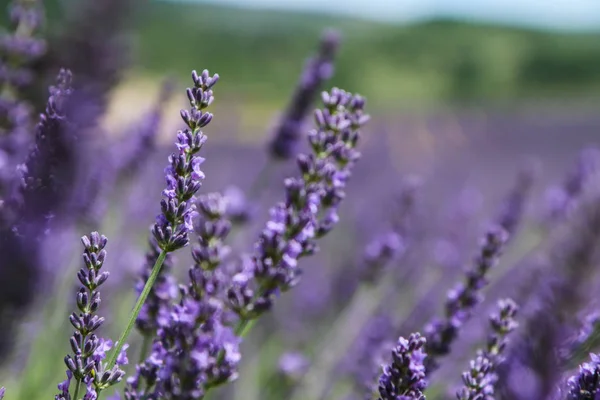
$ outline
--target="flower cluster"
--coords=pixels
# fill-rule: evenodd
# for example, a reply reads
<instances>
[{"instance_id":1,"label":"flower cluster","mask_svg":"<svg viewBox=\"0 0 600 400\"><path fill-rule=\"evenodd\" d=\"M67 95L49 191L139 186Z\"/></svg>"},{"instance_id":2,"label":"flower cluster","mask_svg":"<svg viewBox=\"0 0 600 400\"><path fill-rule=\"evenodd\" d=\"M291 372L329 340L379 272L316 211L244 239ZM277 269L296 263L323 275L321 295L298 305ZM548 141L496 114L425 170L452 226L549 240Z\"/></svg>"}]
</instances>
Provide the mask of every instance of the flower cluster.
<instances>
[{"instance_id":1,"label":"flower cluster","mask_svg":"<svg viewBox=\"0 0 600 400\"><path fill-rule=\"evenodd\" d=\"M60 392L55 398L59 400L79 399L80 390L85 390L85 399L97 399L100 392L120 382L125 372L118 367L128 362L124 352L119 355L116 366L108 368L102 360L106 357L106 353L112 346L112 342L98 337L95 333L104 322L104 318L96 314L101 303L99 288L109 278L109 273L101 270L106 257L106 249L107 239L97 232L93 232L88 236L81 237L84 248L83 259L85 267L80 269L77 275L82 285L77 294L76 302L80 314L74 313L70 316L70 321L75 330L70 339L70 343L73 354L66 356L64 360L67 367L67 379L58 385ZM74 378L75 387L71 389L71 382Z\"/></svg>"},{"instance_id":2,"label":"flower cluster","mask_svg":"<svg viewBox=\"0 0 600 400\"><path fill-rule=\"evenodd\" d=\"M392 362L388 365L384 366L382 375L379 380L379 400L424 400L423 390L428 386L425 377L425 368L423 362L427 356L424 349L427 340L418 333L414 333L409 336L408 340L402 337L399 338L397 345L392 352Z\"/></svg>"},{"instance_id":3,"label":"flower cluster","mask_svg":"<svg viewBox=\"0 0 600 400\"><path fill-rule=\"evenodd\" d=\"M270 219L260 236L250 268L236 275L228 293L231 308L237 312L243 322L256 318L271 307L275 295L294 286L299 278L298 258L311 254L316 250L315 239L324 236L338 222L337 209L345 195L344 188L354 165L360 156L355 147L359 138L359 129L370 119L363 111L365 102L363 98L334 88L330 93L323 92L322 98L325 108L314 112L317 128L309 133L309 142L314 153L310 155L299 155L297 161L302 178L289 178L285 180L286 200L270 209Z\"/></svg>"},{"instance_id":4,"label":"flower cluster","mask_svg":"<svg viewBox=\"0 0 600 400\"><path fill-rule=\"evenodd\" d=\"M579 373L568 380L569 391L567 398L569 400L596 400L600 395L600 357L596 354L591 353L590 356L591 361L583 364L579 368Z\"/></svg>"},{"instance_id":5,"label":"flower cluster","mask_svg":"<svg viewBox=\"0 0 600 400\"><path fill-rule=\"evenodd\" d=\"M490 325L492 331L488 339L485 350L479 351L475 360L471 361L469 371L463 373L462 378L464 386L457 393L457 400L477 400L481 399L494 400L495 386L498 378L495 372L498 365L503 361L502 354L507 342L507 335L511 333L518 325L515 319L518 307L512 300L508 299L499 301L498 305L499 311L490 317Z\"/></svg>"},{"instance_id":6,"label":"flower cluster","mask_svg":"<svg viewBox=\"0 0 600 400\"><path fill-rule=\"evenodd\" d=\"M187 245L189 241L188 234L193 229L192 220L195 213L194 196L201 186L204 175L200 168L204 160L198 154L206 140L206 138L201 129L210 123L213 117L211 113L203 111L214 101L212 88L217 82L219 78L217 74L210 76L208 71L204 70L199 76L194 70L192 76L194 87L187 90L188 99L191 106L190 110L181 110L181 116L188 128L178 132L176 145L179 153L173 153L169 158L169 165L165 170L167 187L163 192L164 197L161 202L162 211L152 229L154 235L161 249L167 252L171 252Z\"/></svg>"},{"instance_id":7,"label":"flower cluster","mask_svg":"<svg viewBox=\"0 0 600 400\"><path fill-rule=\"evenodd\" d=\"M493 226L486 234L478 254L474 261L474 266L466 272L466 282L460 283L448 293L445 309L445 316L443 320L435 319L425 328L427 340L427 369L428 373L437 368L436 358L448 354L452 343L456 338L462 325L471 317L473 309L482 301L481 289L487 284L486 275L497 262L504 244L508 237L506 231L499 227Z\"/></svg>"},{"instance_id":8,"label":"flower cluster","mask_svg":"<svg viewBox=\"0 0 600 400\"><path fill-rule=\"evenodd\" d=\"M227 205L224 197L217 193L212 193L200 197L197 204L200 215L195 231L198 236L198 245L194 246L192 253L195 262L189 272L189 284L181 287L181 300L167 311L164 322L160 327L150 355L144 363L138 366L137 374L128 380L126 399L137 399L150 394L166 399L201 399L207 389L237 377L237 365L241 357L238 350L239 342L232 329L225 324L227 310L220 298L227 278L221 270L217 268L224 260L229 250L224 241L231 227L230 222L225 218Z\"/></svg>"}]
</instances>

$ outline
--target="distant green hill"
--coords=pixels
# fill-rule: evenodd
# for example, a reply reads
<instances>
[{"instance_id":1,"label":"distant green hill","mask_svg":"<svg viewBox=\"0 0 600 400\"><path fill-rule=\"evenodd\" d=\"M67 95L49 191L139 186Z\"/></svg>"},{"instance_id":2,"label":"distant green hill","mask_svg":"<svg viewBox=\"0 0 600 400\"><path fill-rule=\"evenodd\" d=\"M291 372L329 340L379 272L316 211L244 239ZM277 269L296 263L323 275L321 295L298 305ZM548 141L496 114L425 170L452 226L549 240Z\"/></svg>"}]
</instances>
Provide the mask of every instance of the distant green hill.
<instances>
[{"instance_id":1,"label":"distant green hill","mask_svg":"<svg viewBox=\"0 0 600 400\"><path fill-rule=\"evenodd\" d=\"M519 98L562 97L597 97L600 93L600 34L579 34L555 33L450 21L435 21L407 26L399 26L331 16L274 11L254 11L197 4L149 1L139 13L137 49L138 67L146 73L160 75L170 72L186 78L189 70L204 68L219 72L224 78L221 90L237 94L246 101L279 101L288 95L302 68L305 59L314 49L322 28L333 26L345 35L333 84L365 94L375 103L392 107L399 101L418 103L457 101L508 100Z\"/></svg>"}]
</instances>

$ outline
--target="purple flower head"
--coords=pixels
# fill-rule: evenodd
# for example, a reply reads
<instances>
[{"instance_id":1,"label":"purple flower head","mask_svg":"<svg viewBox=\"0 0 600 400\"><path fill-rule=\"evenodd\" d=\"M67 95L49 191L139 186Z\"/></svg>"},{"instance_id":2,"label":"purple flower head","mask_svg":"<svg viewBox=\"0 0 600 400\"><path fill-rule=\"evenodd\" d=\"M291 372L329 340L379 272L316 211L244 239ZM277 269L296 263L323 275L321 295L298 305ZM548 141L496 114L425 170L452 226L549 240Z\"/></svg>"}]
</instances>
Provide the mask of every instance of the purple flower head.
<instances>
[{"instance_id":1,"label":"purple flower head","mask_svg":"<svg viewBox=\"0 0 600 400\"><path fill-rule=\"evenodd\" d=\"M67 355L64 360L67 367L67 379L57 386L61 392L55 398L60 399L78 398L82 383L87 388L83 399L96 399L99 392L116 384L123 378L124 372L117 366L107 370L104 360L107 352L112 346L112 341L98 337L95 332L104 323L104 318L96 314L101 302L99 288L108 279L109 273L101 270L106 257L106 250L107 238L93 231L89 236L85 236L81 238L84 248L83 260L85 265L77 274L81 286L76 297L76 302L79 314L73 313L70 317L70 321L75 330L70 340L72 355ZM77 383L74 389L70 389L70 382L74 378ZM121 360L127 359L124 355L120 355Z\"/></svg>"},{"instance_id":2,"label":"purple flower head","mask_svg":"<svg viewBox=\"0 0 600 400\"><path fill-rule=\"evenodd\" d=\"M303 354L296 352L285 352L279 359L278 367L281 374L288 379L296 381L303 377L306 372L310 366L310 362Z\"/></svg>"},{"instance_id":3,"label":"purple flower head","mask_svg":"<svg viewBox=\"0 0 600 400\"><path fill-rule=\"evenodd\" d=\"M364 112L364 98L335 88L329 93L323 92L324 109L315 111L316 128L310 132L308 137L313 153L308 155L300 154L296 160L301 173L300 178L289 178L285 180L286 199L273 207L270 211L271 218L266 224L255 247L251 268L243 274L254 279L234 279L228 291L230 307L244 320L254 319L271 307L273 299L296 284L301 274L297 259L314 253L317 249L315 240L327 234L338 221L337 209L345 196L344 188L353 166L361 155L356 149L361 127L370 118Z\"/></svg>"},{"instance_id":4,"label":"purple flower head","mask_svg":"<svg viewBox=\"0 0 600 400\"><path fill-rule=\"evenodd\" d=\"M497 367L503 360L502 355L507 343L507 337L518 325L514 319L519 308L512 300L507 299L498 301L498 313L491 316L490 321L491 332L485 349L478 351L477 358L470 362L470 369L462 375L463 386L456 394L458 400L477 400L481 399L490 400L494 400L495 389L495 385L498 379L496 372Z\"/></svg>"},{"instance_id":5,"label":"purple flower head","mask_svg":"<svg viewBox=\"0 0 600 400\"><path fill-rule=\"evenodd\" d=\"M201 186L204 174L199 167L204 160L198 154L207 138L201 129L210 123L213 117L211 113L204 111L214 100L212 88L220 77L216 74L211 77L206 69L199 75L193 70L192 77L195 87L187 89L187 94L190 105L190 110L181 110L181 116L188 128L178 132L176 145L179 152L169 155L169 164L165 170L167 187L163 192L163 198L161 202L161 213L157 218L152 230L158 244L161 249L167 252L171 252L187 245L189 241L188 234L193 229L192 219L196 213L194 203L196 193Z\"/></svg>"},{"instance_id":6,"label":"purple flower head","mask_svg":"<svg viewBox=\"0 0 600 400\"><path fill-rule=\"evenodd\" d=\"M426 326L427 348L428 357L427 364L428 373L438 368L436 358L449 354L451 344L456 338L462 326L470 319L473 310L482 300L481 290L487 285L486 275L490 269L494 267L508 238L506 231L500 227L494 225L487 233L482 242L479 254L475 257L474 264L466 273L465 282L459 284L448 293L445 308L445 315L443 319L435 319Z\"/></svg>"},{"instance_id":7,"label":"purple flower head","mask_svg":"<svg viewBox=\"0 0 600 400\"><path fill-rule=\"evenodd\" d=\"M369 282L374 282L380 275L382 271L380 271L394 259L405 251L406 246L399 234L395 232L387 232L387 233L380 235L367 245L365 249L363 258L364 262L363 279Z\"/></svg>"},{"instance_id":8,"label":"purple flower head","mask_svg":"<svg viewBox=\"0 0 600 400\"><path fill-rule=\"evenodd\" d=\"M379 400L424 400L423 391L427 385L425 372L424 361L427 356L424 349L427 340L418 333L412 333L408 340L402 337L399 338L397 345L392 351L392 363L383 366L383 372L379 380Z\"/></svg>"},{"instance_id":9,"label":"purple flower head","mask_svg":"<svg viewBox=\"0 0 600 400\"><path fill-rule=\"evenodd\" d=\"M333 61L339 46L340 38L338 32L328 30L323 33L318 54L307 61L289 106L279 122L269 148L271 155L277 158L286 159L293 157L303 128L303 123L309 113L310 108L316 98L323 83L333 75L334 68Z\"/></svg>"},{"instance_id":10,"label":"purple flower head","mask_svg":"<svg viewBox=\"0 0 600 400\"><path fill-rule=\"evenodd\" d=\"M583 363L579 368L579 373L569 379L567 384L569 389L567 400L597 400L600 396L600 356L590 352L590 362Z\"/></svg>"},{"instance_id":11,"label":"purple flower head","mask_svg":"<svg viewBox=\"0 0 600 400\"><path fill-rule=\"evenodd\" d=\"M2 400L4 397L5 393L5 389L4 387L0 387L0 400Z\"/></svg>"}]
</instances>

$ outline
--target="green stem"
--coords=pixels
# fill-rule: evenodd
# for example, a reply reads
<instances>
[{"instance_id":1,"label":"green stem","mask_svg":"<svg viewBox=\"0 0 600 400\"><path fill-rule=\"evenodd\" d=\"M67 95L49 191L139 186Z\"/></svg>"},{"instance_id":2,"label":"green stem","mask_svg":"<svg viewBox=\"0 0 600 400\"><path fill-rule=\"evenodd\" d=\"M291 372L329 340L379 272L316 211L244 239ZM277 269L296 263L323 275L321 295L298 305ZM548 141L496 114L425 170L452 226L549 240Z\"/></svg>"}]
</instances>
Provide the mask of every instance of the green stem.
<instances>
[{"instance_id":1,"label":"green stem","mask_svg":"<svg viewBox=\"0 0 600 400\"><path fill-rule=\"evenodd\" d=\"M163 250L159 255L154 265L151 273L134 307L127 325L124 331L120 337L113 352L112 353L108 363L107 369L111 369L116 363L116 361L123 347L126 340L131 332L139 314L159 274L167 254L167 252Z\"/></svg>"},{"instance_id":2,"label":"green stem","mask_svg":"<svg viewBox=\"0 0 600 400\"><path fill-rule=\"evenodd\" d=\"M78 378L76 385L74 394L73 398L74 400L78 400L78 398L80 390L81 384L81 382Z\"/></svg>"}]
</instances>

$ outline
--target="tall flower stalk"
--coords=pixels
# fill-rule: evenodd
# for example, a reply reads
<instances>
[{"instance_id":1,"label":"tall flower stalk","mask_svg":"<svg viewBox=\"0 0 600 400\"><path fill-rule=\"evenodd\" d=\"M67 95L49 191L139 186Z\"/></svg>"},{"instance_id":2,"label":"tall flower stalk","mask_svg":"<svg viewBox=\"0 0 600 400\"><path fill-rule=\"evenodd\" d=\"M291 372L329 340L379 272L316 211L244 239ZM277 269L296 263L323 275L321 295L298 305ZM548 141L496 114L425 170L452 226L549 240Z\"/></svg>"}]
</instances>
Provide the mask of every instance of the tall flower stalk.
<instances>
[{"instance_id":1,"label":"tall flower stalk","mask_svg":"<svg viewBox=\"0 0 600 400\"><path fill-rule=\"evenodd\" d=\"M230 307L240 316L235 331L237 335L244 336L252 322L271 307L276 296L296 285L301 272L297 264L300 258L314 253L317 247L314 240L327 234L338 221L337 209L345 196L344 189L352 168L361 155L355 148L358 141L361 126L370 119L363 111L365 102L362 97L334 88L330 93L324 92L322 96L325 109L315 111L316 129L309 133L309 141L314 154L298 156L297 163L302 174L302 178L289 178L285 180L286 200L275 205L270 211L271 218L262 232L251 261L246 269L234 277L228 292Z\"/></svg>"},{"instance_id":2,"label":"tall flower stalk","mask_svg":"<svg viewBox=\"0 0 600 400\"><path fill-rule=\"evenodd\" d=\"M194 204L196 194L201 187L204 174L199 168L205 159L198 155L207 138L201 129L210 123L213 117L211 113L205 111L212 103L214 99L212 88L217 82L220 77L216 74L211 77L208 71L204 70L199 76L196 71L191 72L194 86L186 91L190 106L190 110L181 110L181 117L188 127L177 133L176 146L179 152L169 155L169 164L165 170L167 186L163 191L163 198L161 202L161 212L152 228L152 234L158 246L161 250L157 256L151 271L135 305L126 327L118 342L109 362L110 366L114 365L120 350L131 331L161 271L162 266L168 254L188 245L189 241L188 235L193 230L192 219L196 213Z\"/></svg>"},{"instance_id":3,"label":"tall flower stalk","mask_svg":"<svg viewBox=\"0 0 600 400\"><path fill-rule=\"evenodd\" d=\"M106 352L113 344L108 340L100 338L95 333L104 322L104 318L96 315L101 302L99 287L107 281L110 273L101 270L107 254L105 248L108 239L97 232L93 232L88 236L81 237L84 248L83 259L85 267L80 270L77 275L82 285L77 294L76 302L79 313L73 313L69 319L75 330L70 339L70 343L73 354L66 356L64 360L67 367L67 379L58 385L60 393L56 396L56 400L79 400L81 393L85 391L84 399L97 399L101 391L106 389L121 381L125 372L118 367L128 362L125 354L119 350L116 366L106 364L102 361L106 356ZM74 380L74 389L70 382Z\"/></svg>"}]
</instances>

